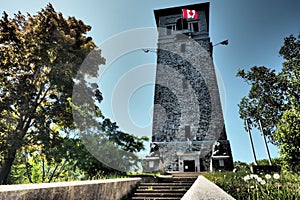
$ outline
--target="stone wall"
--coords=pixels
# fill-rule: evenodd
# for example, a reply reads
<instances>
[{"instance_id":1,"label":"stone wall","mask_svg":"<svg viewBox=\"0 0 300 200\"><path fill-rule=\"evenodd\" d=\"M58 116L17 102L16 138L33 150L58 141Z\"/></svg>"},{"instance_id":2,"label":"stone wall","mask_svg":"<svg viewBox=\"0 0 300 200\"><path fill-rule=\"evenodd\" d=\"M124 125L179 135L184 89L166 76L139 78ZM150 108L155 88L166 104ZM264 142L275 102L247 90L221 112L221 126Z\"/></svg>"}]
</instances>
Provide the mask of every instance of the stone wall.
<instances>
[{"instance_id":1,"label":"stone wall","mask_svg":"<svg viewBox=\"0 0 300 200\"><path fill-rule=\"evenodd\" d=\"M223 141L225 147L228 151L227 153L232 161L229 142L227 139L222 110L218 86L212 56L213 47L210 41L209 34L209 13L208 4L191 5L190 9L200 11L197 19L192 18L182 19L181 7L171 8L155 11L155 15L158 28L158 38L157 59L153 117L152 138L152 142L159 145L159 150L158 154L164 164L165 168L173 170L178 168L178 158L177 153L181 154L185 152L199 152L199 158L195 159L195 163L201 163L201 166L195 166L205 171L209 169L212 152L212 146L217 141ZM192 149L190 141L197 141L199 145L192 145Z\"/></svg>"},{"instance_id":2,"label":"stone wall","mask_svg":"<svg viewBox=\"0 0 300 200\"><path fill-rule=\"evenodd\" d=\"M152 142L163 142L192 140L198 137L198 140L227 140L226 136L220 99L213 62L206 48L204 48L196 41L186 37L171 43L159 43L160 48L158 52L156 76L156 82L154 102L153 131L153 138ZM188 139L185 134L187 125L190 130L190 136ZM181 48L184 44L184 49Z\"/></svg>"},{"instance_id":3,"label":"stone wall","mask_svg":"<svg viewBox=\"0 0 300 200\"><path fill-rule=\"evenodd\" d=\"M159 144L159 153L165 168L177 169L178 158L177 154L188 150L190 141L197 141L199 145L192 145L196 148L190 151L201 151L200 155L202 170L206 171L209 170L213 144L217 141L222 141L223 145L227 150L227 155L230 156L228 169L231 169L232 156L229 142L227 139L219 93L213 62L209 50L209 38L204 38L198 41L182 33L181 37L174 36L172 43L168 35L167 41L161 36L158 46L157 59L156 80L154 102L153 129L152 138L152 142Z\"/></svg>"},{"instance_id":4,"label":"stone wall","mask_svg":"<svg viewBox=\"0 0 300 200\"><path fill-rule=\"evenodd\" d=\"M128 178L124 179L111 179L105 180L85 181L67 182L51 183L35 184L13 185L0 185L0 200L83 200L119 200L130 192L134 188L136 184L140 182L141 178Z\"/></svg>"}]
</instances>

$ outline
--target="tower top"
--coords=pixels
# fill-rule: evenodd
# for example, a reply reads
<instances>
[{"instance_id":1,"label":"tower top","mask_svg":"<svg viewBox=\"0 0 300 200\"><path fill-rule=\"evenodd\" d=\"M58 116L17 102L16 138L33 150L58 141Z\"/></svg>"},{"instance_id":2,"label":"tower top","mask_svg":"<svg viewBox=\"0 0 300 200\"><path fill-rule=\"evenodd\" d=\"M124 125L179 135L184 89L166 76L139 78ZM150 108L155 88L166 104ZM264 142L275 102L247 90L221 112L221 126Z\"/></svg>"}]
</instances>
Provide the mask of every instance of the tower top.
<instances>
[{"instance_id":1,"label":"tower top","mask_svg":"<svg viewBox=\"0 0 300 200\"><path fill-rule=\"evenodd\" d=\"M178 15L183 16L183 12L182 9L193 10L200 12L201 11L205 13L205 16L207 24L207 28L209 28L209 2L204 3L178 6L178 7L169 8L154 10L154 13L157 27L160 27L160 18L174 15Z\"/></svg>"}]
</instances>

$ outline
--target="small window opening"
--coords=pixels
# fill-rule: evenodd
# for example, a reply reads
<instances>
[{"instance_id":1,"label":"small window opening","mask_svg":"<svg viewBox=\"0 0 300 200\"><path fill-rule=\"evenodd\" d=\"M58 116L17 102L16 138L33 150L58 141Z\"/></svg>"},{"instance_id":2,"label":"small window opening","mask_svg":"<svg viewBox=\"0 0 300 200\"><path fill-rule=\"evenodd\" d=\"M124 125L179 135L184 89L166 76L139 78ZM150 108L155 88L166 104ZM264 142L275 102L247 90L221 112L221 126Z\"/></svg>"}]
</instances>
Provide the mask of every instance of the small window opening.
<instances>
[{"instance_id":1,"label":"small window opening","mask_svg":"<svg viewBox=\"0 0 300 200\"><path fill-rule=\"evenodd\" d=\"M199 27L198 22L193 22L195 23L191 23L191 27L192 31L197 32L199 32Z\"/></svg>"},{"instance_id":2,"label":"small window opening","mask_svg":"<svg viewBox=\"0 0 300 200\"><path fill-rule=\"evenodd\" d=\"M177 20L176 25L176 30L183 30L188 29L188 23L186 19L183 19L181 18Z\"/></svg>"},{"instance_id":3,"label":"small window opening","mask_svg":"<svg viewBox=\"0 0 300 200\"><path fill-rule=\"evenodd\" d=\"M172 33L172 26L168 26L166 27L167 29L167 35L171 35Z\"/></svg>"},{"instance_id":4,"label":"small window opening","mask_svg":"<svg viewBox=\"0 0 300 200\"><path fill-rule=\"evenodd\" d=\"M185 52L186 48L186 45L185 44L181 44L181 52Z\"/></svg>"},{"instance_id":5,"label":"small window opening","mask_svg":"<svg viewBox=\"0 0 300 200\"><path fill-rule=\"evenodd\" d=\"M186 139L190 139L190 126L186 125L188 126L185 126L185 137Z\"/></svg>"}]
</instances>

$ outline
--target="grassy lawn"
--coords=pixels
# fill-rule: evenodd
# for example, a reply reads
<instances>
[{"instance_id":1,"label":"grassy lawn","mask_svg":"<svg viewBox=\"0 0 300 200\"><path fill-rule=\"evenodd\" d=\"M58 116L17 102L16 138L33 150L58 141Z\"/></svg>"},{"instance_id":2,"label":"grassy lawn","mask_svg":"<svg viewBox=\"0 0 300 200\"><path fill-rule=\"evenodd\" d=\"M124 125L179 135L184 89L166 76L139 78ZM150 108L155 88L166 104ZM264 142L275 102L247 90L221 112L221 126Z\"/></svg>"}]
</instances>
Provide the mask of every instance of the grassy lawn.
<instances>
[{"instance_id":1,"label":"grassy lawn","mask_svg":"<svg viewBox=\"0 0 300 200\"><path fill-rule=\"evenodd\" d=\"M260 199L265 200L275 200L279 199L286 200L300 200L300 175L295 173L283 172L280 174L264 174L256 175L245 172L215 172L213 173L204 173L203 175L208 179L215 183L225 191L238 200L256 200Z\"/></svg>"}]
</instances>

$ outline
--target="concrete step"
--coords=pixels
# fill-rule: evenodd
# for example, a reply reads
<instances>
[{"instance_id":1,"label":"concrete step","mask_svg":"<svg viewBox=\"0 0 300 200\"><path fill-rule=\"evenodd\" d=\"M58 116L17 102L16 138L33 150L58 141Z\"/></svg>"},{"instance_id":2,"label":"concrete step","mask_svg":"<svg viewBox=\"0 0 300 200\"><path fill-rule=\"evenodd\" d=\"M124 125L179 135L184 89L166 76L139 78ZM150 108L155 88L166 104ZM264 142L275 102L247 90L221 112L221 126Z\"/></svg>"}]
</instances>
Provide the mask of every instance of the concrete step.
<instances>
[{"instance_id":1,"label":"concrete step","mask_svg":"<svg viewBox=\"0 0 300 200\"><path fill-rule=\"evenodd\" d=\"M182 198L180 197L132 197L132 200L179 200Z\"/></svg>"},{"instance_id":2,"label":"concrete step","mask_svg":"<svg viewBox=\"0 0 300 200\"><path fill-rule=\"evenodd\" d=\"M190 186L194 183L140 183L139 186Z\"/></svg>"},{"instance_id":3,"label":"concrete step","mask_svg":"<svg viewBox=\"0 0 300 200\"><path fill-rule=\"evenodd\" d=\"M146 198L147 197L181 197L183 196L185 192L181 193L134 193L134 197L137 197L142 196Z\"/></svg>"},{"instance_id":4,"label":"concrete step","mask_svg":"<svg viewBox=\"0 0 300 200\"><path fill-rule=\"evenodd\" d=\"M180 174L175 174L179 176L167 175L157 177L157 182L151 183L147 182L141 183L139 185L133 194L134 195L130 198L133 200L164 200L162 199L169 200L178 200L182 198L183 196L189 189L193 184L199 175L194 173L192 174L193 173L184 176Z\"/></svg>"},{"instance_id":5,"label":"concrete step","mask_svg":"<svg viewBox=\"0 0 300 200\"><path fill-rule=\"evenodd\" d=\"M174 176L176 177L158 177L158 180L165 180L163 179L167 180L171 180L169 179L176 180L193 180L198 178L198 176L196 177L178 177Z\"/></svg>"},{"instance_id":6,"label":"concrete step","mask_svg":"<svg viewBox=\"0 0 300 200\"><path fill-rule=\"evenodd\" d=\"M194 180L192 181L173 181L173 183L177 183L186 184L192 184L196 181Z\"/></svg>"},{"instance_id":7,"label":"concrete step","mask_svg":"<svg viewBox=\"0 0 300 200\"><path fill-rule=\"evenodd\" d=\"M177 178L165 178L159 179L159 182L164 183L194 183L196 179L197 178L181 178L175 177Z\"/></svg>"},{"instance_id":8,"label":"concrete step","mask_svg":"<svg viewBox=\"0 0 300 200\"><path fill-rule=\"evenodd\" d=\"M173 180L195 180L199 177L198 176L196 177L173 177Z\"/></svg>"},{"instance_id":9,"label":"concrete step","mask_svg":"<svg viewBox=\"0 0 300 200\"><path fill-rule=\"evenodd\" d=\"M160 181L167 182L175 182L173 181L180 182L193 182L197 179L195 178L180 178L176 177L178 178L165 178L160 180Z\"/></svg>"},{"instance_id":10,"label":"concrete step","mask_svg":"<svg viewBox=\"0 0 300 200\"><path fill-rule=\"evenodd\" d=\"M174 177L191 177L198 176L202 174L201 172L171 172L170 174Z\"/></svg>"},{"instance_id":11,"label":"concrete step","mask_svg":"<svg viewBox=\"0 0 300 200\"><path fill-rule=\"evenodd\" d=\"M172 190L164 189L138 189L137 188L136 193L184 193L188 190L186 189L170 189Z\"/></svg>"},{"instance_id":12,"label":"concrete step","mask_svg":"<svg viewBox=\"0 0 300 200\"><path fill-rule=\"evenodd\" d=\"M154 191L154 189L157 190L162 190L166 189L170 190L174 190L187 189L191 187L189 185L179 186L174 185L168 186L164 186L158 185L156 186L138 186L138 189L147 189L152 188Z\"/></svg>"}]
</instances>

